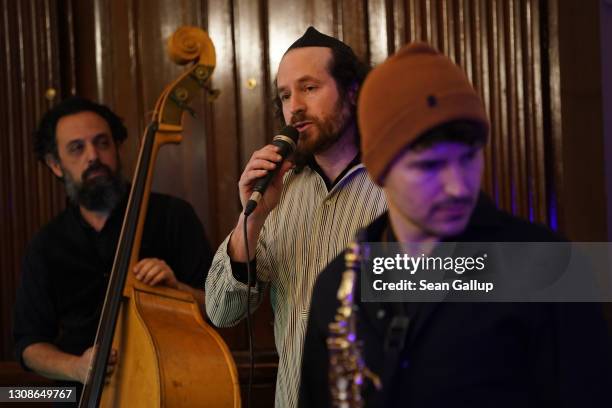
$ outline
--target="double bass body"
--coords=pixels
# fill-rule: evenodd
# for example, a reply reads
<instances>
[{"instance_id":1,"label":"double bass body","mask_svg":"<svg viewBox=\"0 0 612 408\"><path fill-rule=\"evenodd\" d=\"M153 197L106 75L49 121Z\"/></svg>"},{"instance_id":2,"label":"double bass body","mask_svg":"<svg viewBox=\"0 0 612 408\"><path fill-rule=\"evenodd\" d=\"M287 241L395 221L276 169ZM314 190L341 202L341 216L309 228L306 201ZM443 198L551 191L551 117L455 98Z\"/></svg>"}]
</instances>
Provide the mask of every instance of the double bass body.
<instances>
[{"instance_id":1,"label":"double bass body","mask_svg":"<svg viewBox=\"0 0 612 408\"><path fill-rule=\"evenodd\" d=\"M197 303L189 294L167 288L152 288L135 281L130 298L124 299L115 334L116 345L121 347L118 364L110 382L103 390L101 407L240 407L236 370L231 355L220 336L202 320Z\"/></svg>"}]
</instances>

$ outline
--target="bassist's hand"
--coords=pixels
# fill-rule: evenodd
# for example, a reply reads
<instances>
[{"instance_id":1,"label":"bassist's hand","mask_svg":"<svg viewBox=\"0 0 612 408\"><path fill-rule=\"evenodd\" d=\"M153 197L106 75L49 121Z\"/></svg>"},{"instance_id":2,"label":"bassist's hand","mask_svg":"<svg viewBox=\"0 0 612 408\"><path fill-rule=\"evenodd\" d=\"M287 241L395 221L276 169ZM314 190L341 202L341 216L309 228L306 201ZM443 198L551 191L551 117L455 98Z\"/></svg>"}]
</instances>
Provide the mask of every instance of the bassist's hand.
<instances>
[{"instance_id":1,"label":"bassist's hand","mask_svg":"<svg viewBox=\"0 0 612 408\"><path fill-rule=\"evenodd\" d=\"M139 261L134 267L134 271L136 279L151 286L155 286L159 284L177 289L178 287L178 282L172 269L163 260L156 258L146 258Z\"/></svg>"},{"instance_id":2,"label":"bassist's hand","mask_svg":"<svg viewBox=\"0 0 612 408\"><path fill-rule=\"evenodd\" d=\"M92 346L86 350L83 354L76 359L74 367L75 377L82 383L86 383L88 375L93 363L94 351L94 347ZM114 349L112 349L108 360L106 374L105 379L105 383L108 383L113 372L116 366L117 360L117 351Z\"/></svg>"}]
</instances>

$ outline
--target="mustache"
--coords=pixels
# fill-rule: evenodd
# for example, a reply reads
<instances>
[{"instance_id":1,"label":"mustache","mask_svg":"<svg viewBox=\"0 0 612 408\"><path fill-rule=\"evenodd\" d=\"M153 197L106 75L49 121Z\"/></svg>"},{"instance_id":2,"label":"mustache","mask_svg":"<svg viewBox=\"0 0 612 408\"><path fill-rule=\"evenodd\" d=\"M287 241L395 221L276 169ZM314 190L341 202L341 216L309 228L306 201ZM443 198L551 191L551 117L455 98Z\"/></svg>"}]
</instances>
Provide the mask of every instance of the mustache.
<instances>
[{"instance_id":1,"label":"mustache","mask_svg":"<svg viewBox=\"0 0 612 408\"><path fill-rule=\"evenodd\" d=\"M309 121L315 123L318 121L314 118L310 117L305 114L301 112L298 112L294 114L293 113L290 119L289 125L293 126L297 123L305 121Z\"/></svg>"},{"instance_id":2,"label":"mustache","mask_svg":"<svg viewBox=\"0 0 612 408\"><path fill-rule=\"evenodd\" d=\"M90 177L93 172L103 171L107 175L112 175L112 170L106 165L102 163L98 160L96 160L83 172L81 180L86 180Z\"/></svg>"},{"instance_id":3,"label":"mustache","mask_svg":"<svg viewBox=\"0 0 612 408\"><path fill-rule=\"evenodd\" d=\"M473 205L475 201L473 198L469 197L453 197L436 204L433 209L439 209L447 207L460 205L469 206Z\"/></svg>"}]
</instances>

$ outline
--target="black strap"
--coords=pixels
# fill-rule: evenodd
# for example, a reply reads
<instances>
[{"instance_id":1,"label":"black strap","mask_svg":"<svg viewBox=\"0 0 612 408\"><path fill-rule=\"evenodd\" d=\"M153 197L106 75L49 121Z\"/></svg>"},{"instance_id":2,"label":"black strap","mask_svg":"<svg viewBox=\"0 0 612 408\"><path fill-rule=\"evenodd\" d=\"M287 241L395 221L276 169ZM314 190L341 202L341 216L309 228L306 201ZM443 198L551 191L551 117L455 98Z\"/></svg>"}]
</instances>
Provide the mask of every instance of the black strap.
<instances>
[{"instance_id":1,"label":"black strap","mask_svg":"<svg viewBox=\"0 0 612 408\"><path fill-rule=\"evenodd\" d=\"M398 315L394 316L387 330L387 333L385 339L384 350L386 354L400 353L404 348L408 330L411 320L408 316Z\"/></svg>"},{"instance_id":2,"label":"black strap","mask_svg":"<svg viewBox=\"0 0 612 408\"><path fill-rule=\"evenodd\" d=\"M392 385L392 381L400 362L400 357L405 348L408 332L411 326L412 318L407 315L403 304L399 303L389 303L394 313L391 322L388 327L384 343L384 358L382 378L383 387L387 392Z\"/></svg>"}]
</instances>

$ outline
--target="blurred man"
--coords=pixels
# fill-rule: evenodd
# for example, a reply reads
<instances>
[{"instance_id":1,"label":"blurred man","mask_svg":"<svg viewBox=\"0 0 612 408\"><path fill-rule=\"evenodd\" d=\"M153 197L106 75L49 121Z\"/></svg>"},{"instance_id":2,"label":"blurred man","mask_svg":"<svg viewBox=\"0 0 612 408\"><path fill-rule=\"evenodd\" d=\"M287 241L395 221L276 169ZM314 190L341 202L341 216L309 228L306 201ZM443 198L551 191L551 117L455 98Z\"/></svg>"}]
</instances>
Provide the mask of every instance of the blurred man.
<instances>
[{"instance_id":1,"label":"blurred man","mask_svg":"<svg viewBox=\"0 0 612 408\"><path fill-rule=\"evenodd\" d=\"M296 155L292 162L285 162L255 211L248 219L248 242L254 274L251 301L256 308L269 286L275 318L274 325L275 341L280 360L276 388L276 407L289 408L297 406L301 356L312 286L320 270L340 252L358 229L368 224L385 210L384 194L369 178L361 162L355 111L358 89L368 70L347 45L310 27L285 53L279 65L277 77L277 106L284 122L297 128L300 134ZM235 325L246 315L247 291L246 253L242 227L245 216L241 215L234 230L217 250L206 284L208 314L215 325L223 327ZM276 146L268 145L254 153L246 166L239 182L239 192L243 207L250 196L255 182L277 166L280 159Z\"/></svg>"},{"instance_id":2,"label":"blurred man","mask_svg":"<svg viewBox=\"0 0 612 408\"><path fill-rule=\"evenodd\" d=\"M35 153L65 185L70 204L34 237L26 252L15 308L14 329L17 356L25 367L49 378L71 382L84 383L89 369L94 340L127 204L129 185L121 174L121 163L118 148L127 136L127 131L118 116L105 106L80 98L71 98L57 105L43 117L35 134ZM189 204L176 198L160 194L151 194L141 248L141 258L133 272L138 280L150 285L163 285L190 292L203 307L204 292L193 288L201 285L212 260L212 253L205 237L203 227ZM113 350L109 363L111 370L118 357Z\"/></svg>"},{"instance_id":3,"label":"blurred man","mask_svg":"<svg viewBox=\"0 0 612 408\"><path fill-rule=\"evenodd\" d=\"M366 407L553 407L612 406L609 395L610 369L609 337L598 305L588 304L573 305L541 303L393 303L361 302L359 281L354 299L358 307L357 339L363 341L365 365L382 379L382 389L376 390L367 379L361 387ZM405 47L374 70L364 83L358 106L364 164L372 178L384 189L390 210L365 229L364 242L409 242L414 256L432 254L439 242L551 242L560 239L546 228L526 222L499 210L480 190L484 162L482 150L488 139L489 122L482 102L462 71L450 60L425 44L415 43ZM344 257L338 256L320 275L314 288L304 352L300 401L303 407L329 407L331 397L328 377L330 356L326 343L331 334L328 328L339 306L336 296L345 266Z\"/></svg>"}]
</instances>

